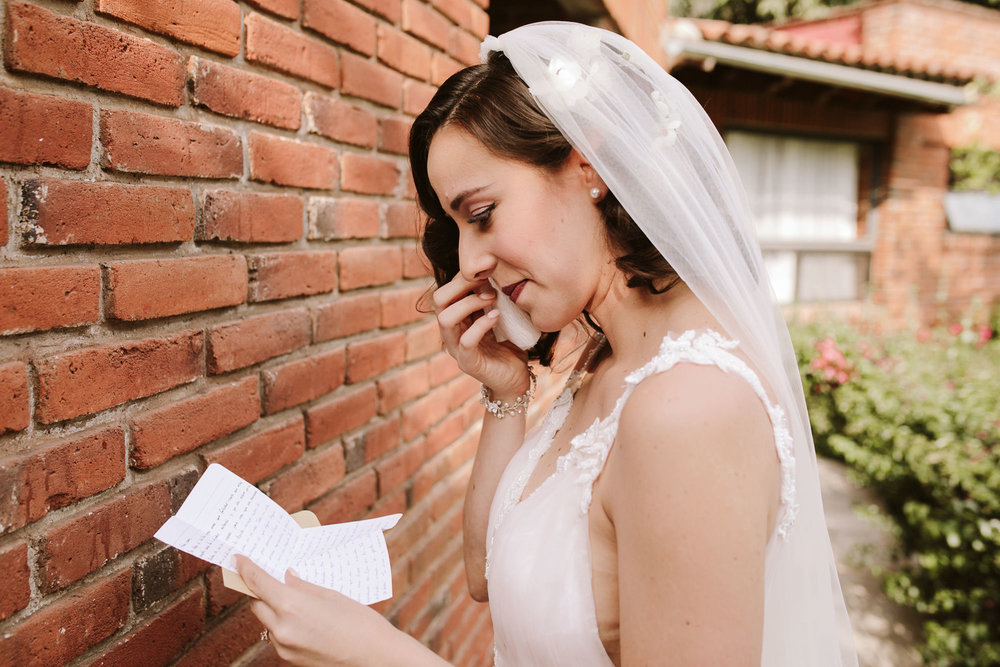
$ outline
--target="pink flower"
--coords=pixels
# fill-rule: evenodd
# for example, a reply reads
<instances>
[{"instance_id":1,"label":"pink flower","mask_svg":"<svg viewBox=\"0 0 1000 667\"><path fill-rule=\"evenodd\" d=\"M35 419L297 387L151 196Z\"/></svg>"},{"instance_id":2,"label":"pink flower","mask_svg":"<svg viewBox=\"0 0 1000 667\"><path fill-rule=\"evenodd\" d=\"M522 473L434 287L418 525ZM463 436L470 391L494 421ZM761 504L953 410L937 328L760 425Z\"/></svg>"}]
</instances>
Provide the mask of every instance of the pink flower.
<instances>
[{"instance_id":1,"label":"pink flower","mask_svg":"<svg viewBox=\"0 0 1000 667\"><path fill-rule=\"evenodd\" d=\"M963 329L962 325L959 323L953 323L947 327L947 332L953 336L957 336L962 333Z\"/></svg>"},{"instance_id":2,"label":"pink flower","mask_svg":"<svg viewBox=\"0 0 1000 667\"><path fill-rule=\"evenodd\" d=\"M917 331L916 337L919 343L924 343L931 339L931 330L925 327Z\"/></svg>"},{"instance_id":3,"label":"pink flower","mask_svg":"<svg viewBox=\"0 0 1000 667\"><path fill-rule=\"evenodd\" d=\"M984 344L990 340L993 336L993 332L990 326L985 324L979 326L977 330L978 336L978 341L980 344Z\"/></svg>"}]
</instances>

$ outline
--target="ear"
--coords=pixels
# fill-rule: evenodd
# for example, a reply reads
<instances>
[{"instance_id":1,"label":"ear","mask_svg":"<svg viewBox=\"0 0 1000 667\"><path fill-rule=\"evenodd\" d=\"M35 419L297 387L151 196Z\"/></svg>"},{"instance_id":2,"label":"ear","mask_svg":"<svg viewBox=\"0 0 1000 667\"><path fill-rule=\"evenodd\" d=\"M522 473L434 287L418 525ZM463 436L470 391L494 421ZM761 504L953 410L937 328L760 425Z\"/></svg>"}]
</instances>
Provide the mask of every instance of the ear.
<instances>
[{"instance_id":1,"label":"ear","mask_svg":"<svg viewBox=\"0 0 1000 667\"><path fill-rule=\"evenodd\" d=\"M564 166L572 176L578 179L580 186L588 192L592 189L596 187L603 193L607 192L607 186L588 160L580 153L575 149L572 148Z\"/></svg>"}]
</instances>

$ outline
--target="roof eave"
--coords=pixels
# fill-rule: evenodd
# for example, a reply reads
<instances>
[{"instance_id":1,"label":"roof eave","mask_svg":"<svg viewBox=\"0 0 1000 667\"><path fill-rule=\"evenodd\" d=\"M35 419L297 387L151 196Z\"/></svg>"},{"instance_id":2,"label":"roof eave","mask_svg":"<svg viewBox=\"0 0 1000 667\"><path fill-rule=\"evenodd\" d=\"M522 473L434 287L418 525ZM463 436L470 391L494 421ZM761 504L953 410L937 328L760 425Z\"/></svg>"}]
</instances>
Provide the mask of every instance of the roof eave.
<instances>
[{"instance_id":1,"label":"roof eave","mask_svg":"<svg viewBox=\"0 0 1000 667\"><path fill-rule=\"evenodd\" d=\"M664 50L669 54L696 60L713 60L718 63L735 67L865 91L938 105L956 106L974 103L976 95L972 87L960 86L928 81L855 67L705 40L691 41L679 41L675 39L666 39L663 44Z\"/></svg>"}]
</instances>

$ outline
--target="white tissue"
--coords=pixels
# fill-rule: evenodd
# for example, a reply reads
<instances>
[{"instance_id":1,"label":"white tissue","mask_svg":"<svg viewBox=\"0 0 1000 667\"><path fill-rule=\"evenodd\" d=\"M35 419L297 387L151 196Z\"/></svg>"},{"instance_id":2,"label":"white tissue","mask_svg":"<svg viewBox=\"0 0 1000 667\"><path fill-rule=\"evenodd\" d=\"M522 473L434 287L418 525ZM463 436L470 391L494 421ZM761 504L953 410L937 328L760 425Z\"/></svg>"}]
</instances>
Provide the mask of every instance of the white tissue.
<instances>
[{"instance_id":1,"label":"white tissue","mask_svg":"<svg viewBox=\"0 0 1000 667\"><path fill-rule=\"evenodd\" d=\"M496 292L496 299L493 306L486 309L488 313L494 306L500 313L500 318L493 330L494 335L499 342L510 341L522 350L526 350L534 346L542 334L532 323L528 315L507 296L490 277L489 282Z\"/></svg>"}]
</instances>

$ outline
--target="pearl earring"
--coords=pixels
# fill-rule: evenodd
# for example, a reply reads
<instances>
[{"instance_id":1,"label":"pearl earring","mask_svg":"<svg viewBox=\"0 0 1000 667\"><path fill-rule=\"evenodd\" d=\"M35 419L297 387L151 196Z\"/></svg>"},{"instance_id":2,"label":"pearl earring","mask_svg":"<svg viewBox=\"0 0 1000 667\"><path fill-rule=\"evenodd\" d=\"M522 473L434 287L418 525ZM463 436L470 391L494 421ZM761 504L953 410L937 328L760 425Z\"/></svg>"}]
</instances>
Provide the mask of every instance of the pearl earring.
<instances>
[{"instance_id":1,"label":"pearl earring","mask_svg":"<svg viewBox=\"0 0 1000 667\"><path fill-rule=\"evenodd\" d=\"M595 200L599 199L601 195L601 190L597 187L595 187L590 190L590 194L591 198Z\"/></svg>"}]
</instances>

